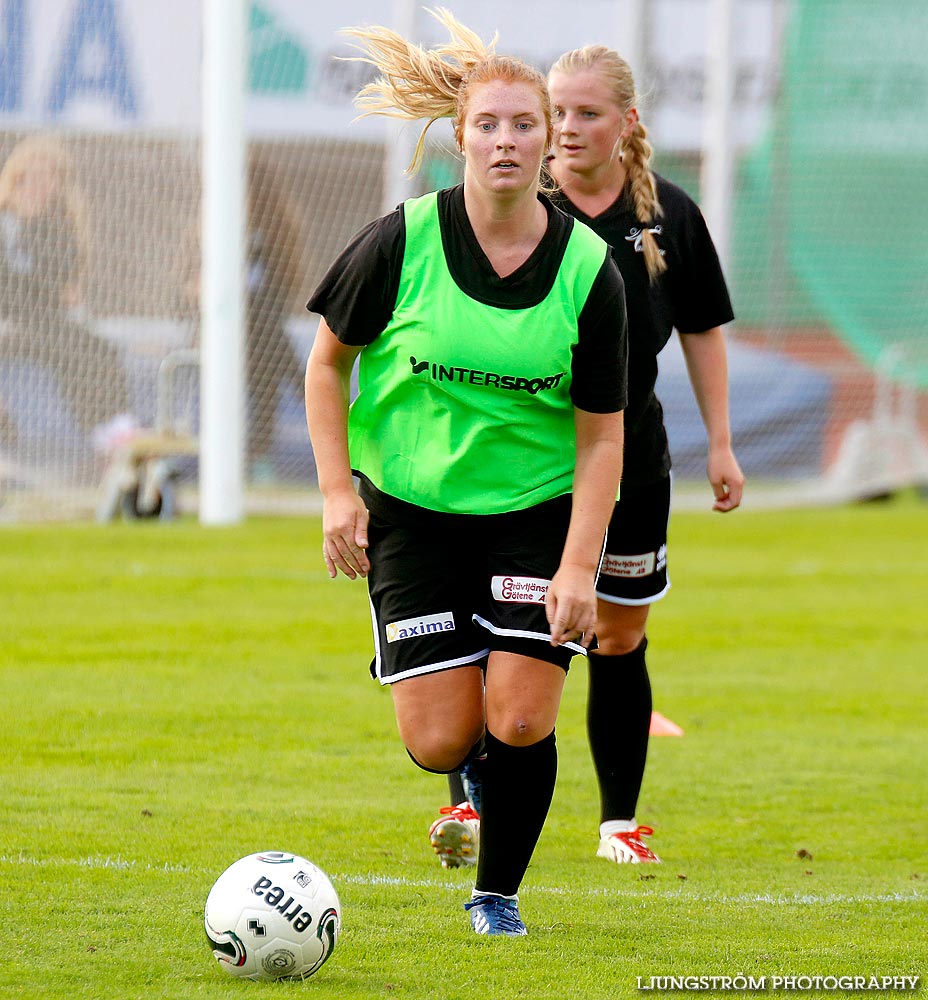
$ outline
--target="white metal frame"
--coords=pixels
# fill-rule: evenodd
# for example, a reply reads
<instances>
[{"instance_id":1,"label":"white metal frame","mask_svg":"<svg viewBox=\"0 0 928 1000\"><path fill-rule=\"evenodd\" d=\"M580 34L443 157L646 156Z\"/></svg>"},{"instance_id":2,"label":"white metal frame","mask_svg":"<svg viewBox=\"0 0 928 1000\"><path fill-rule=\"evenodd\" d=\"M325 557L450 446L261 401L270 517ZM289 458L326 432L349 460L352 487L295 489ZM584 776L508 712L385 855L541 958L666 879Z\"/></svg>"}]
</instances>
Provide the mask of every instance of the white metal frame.
<instances>
[{"instance_id":1,"label":"white metal frame","mask_svg":"<svg viewBox=\"0 0 928 1000\"><path fill-rule=\"evenodd\" d=\"M201 378L199 515L202 525L236 524L244 518L244 441L245 437L244 368L244 246L246 223L246 140L244 122L247 56L247 6L245 0L204 0L202 185Z\"/></svg>"}]
</instances>

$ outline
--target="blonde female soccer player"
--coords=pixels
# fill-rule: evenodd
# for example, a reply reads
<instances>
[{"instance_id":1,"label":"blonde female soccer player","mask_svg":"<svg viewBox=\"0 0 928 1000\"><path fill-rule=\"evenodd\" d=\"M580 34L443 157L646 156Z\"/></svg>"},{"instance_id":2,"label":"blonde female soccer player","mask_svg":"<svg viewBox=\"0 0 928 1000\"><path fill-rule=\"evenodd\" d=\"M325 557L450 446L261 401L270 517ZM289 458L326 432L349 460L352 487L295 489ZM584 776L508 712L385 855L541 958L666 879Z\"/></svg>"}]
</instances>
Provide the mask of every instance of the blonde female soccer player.
<instances>
[{"instance_id":1,"label":"blonde female soccer player","mask_svg":"<svg viewBox=\"0 0 928 1000\"><path fill-rule=\"evenodd\" d=\"M601 792L600 856L615 862L658 862L658 857L643 840L654 831L638 824L635 814L646 762L652 704L646 660L648 608L668 592L667 533L671 493L671 462L661 406L655 392L659 354L676 327L708 438L707 472L717 512L730 512L741 503L744 479L732 449L729 416L727 358L722 327L734 317L718 257L701 213L684 191L651 170L651 148L638 113L633 75L626 61L605 46L590 46L562 54L549 72L548 83L555 116L555 137L549 170L561 189L556 203L608 241L625 282L629 329L629 397L625 421L625 450L621 494L609 527L607 550L598 584L598 649L589 656L588 735Z\"/></svg>"},{"instance_id":2,"label":"blonde female soccer player","mask_svg":"<svg viewBox=\"0 0 928 1000\"><path fill-rule=\"evenodd\" d=\"M626 386L625 315L622 282L603 239L556 208L539 191L542 164L553 137L545 78L522 61L499 55L441 8L435 13L452 37L440 49L424 50L383 26L351 30L381 76L358 95L363 110L411 119L450 117L465 164L464 184L408 201L358 233L313 293L308 307L322 316L306 372L307 416L324 502L324 558L331 576L367 577L374 624L374 676L391 690L400 735L413 762L428 771L448 773L485 750L481 840L474 893L467 905L475 932L515 937L526 933L516 897L549 809L556 774L555 723L569 659L589 646L596 624L595 579L619 481ZM349 376L360 354L359 394L348 410Z\"/></svg>"}]
</instances>

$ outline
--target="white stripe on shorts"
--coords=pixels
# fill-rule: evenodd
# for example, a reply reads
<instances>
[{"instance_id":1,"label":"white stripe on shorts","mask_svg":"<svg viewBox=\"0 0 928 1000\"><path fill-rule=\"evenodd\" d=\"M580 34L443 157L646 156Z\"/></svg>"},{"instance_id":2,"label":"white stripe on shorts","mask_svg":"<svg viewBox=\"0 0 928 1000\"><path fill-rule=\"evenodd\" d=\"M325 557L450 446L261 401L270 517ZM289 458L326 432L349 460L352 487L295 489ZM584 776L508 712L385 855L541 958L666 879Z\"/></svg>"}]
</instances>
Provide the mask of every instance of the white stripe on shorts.
<instances>
[{"instance_id":1,"label":"white stripe on shorts","mask_svg":"<svg viewBox=\"0 0 928 1000\"><path fill-rule=\"evenodd\" d=\"M375 650L375 670L376 678L382 686L388 686L396 681L482 661L490 652L488 647L473 654L465 656L415 667L384 678L381 673L381 655L378 624L373 603L369 598L372 622L373 639Z\"/></svg>"},{"instance_id":2,"label":"white stripe on shorts","mask_svg":"<svg viewBox=\"0 0 928 1000\"><path fill-rule=\"evenodd\" d=\"M544 641L549 644L551 637L549 633L540 633L524 630L503 629L493 625L479 615L474 614L472 617L473 621L485 628L493 634ZM572 642L563 643L563 647L583 655L587 655L588 651L585 647L578 643Z\"/></svg>"}]
</instances>

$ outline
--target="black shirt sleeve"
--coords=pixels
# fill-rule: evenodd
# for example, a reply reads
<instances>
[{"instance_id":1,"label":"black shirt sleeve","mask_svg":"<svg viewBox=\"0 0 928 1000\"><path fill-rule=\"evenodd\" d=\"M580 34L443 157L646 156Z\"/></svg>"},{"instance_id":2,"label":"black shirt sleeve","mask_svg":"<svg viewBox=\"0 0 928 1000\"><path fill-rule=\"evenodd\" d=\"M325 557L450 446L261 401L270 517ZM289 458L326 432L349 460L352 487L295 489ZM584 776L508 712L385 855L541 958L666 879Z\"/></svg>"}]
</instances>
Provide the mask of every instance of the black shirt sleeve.
<instances>
[{"instance_id":1,"label":"black shirt sleeve","mask_svg":"<svg viewBox=\"0 0 928 1000\"><path fill-rule=\"evenodd\" d=\"M329 269L307 303L307 310L322 315L341 343L352 346L364 346L374 341L389 323L396 303L405 247L405 226L402 207L372 222L357 233Z\"/></svg>"},{"instance_id":2,"label":"black shirt sleeve","mask_svg":"<svg viewBox=\"0 0 928 1000\"><path fill-rule=\"evenodd\" d=\"M623 280L611 254L607 254L578 320L578 342L574 350L572 365L571 399L575 407L593 413L609 413L623 410L627 402L627 322Z\"/></svg>"},{"instance_id":3,"label":"black shirt sleeve","mask_svg":"<svg viewBox=\"0 0 928 1000\"><path fill-rule=\"evenodd\" d=\"M681 263L677 293L674 297L674 325L680 333L700 333L729 322L734 318L731 302L719 259L703 216L697 205L687 197L683 222L680 228L680 252Z\"/></svg>"}]
</instances>

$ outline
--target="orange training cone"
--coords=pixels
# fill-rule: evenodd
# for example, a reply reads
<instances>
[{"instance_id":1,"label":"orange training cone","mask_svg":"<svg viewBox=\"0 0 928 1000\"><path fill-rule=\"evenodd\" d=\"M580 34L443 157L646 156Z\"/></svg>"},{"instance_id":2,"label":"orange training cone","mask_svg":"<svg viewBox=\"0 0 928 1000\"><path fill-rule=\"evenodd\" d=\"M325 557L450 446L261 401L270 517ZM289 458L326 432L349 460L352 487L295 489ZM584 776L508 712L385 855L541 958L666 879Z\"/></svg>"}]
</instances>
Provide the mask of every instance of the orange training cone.
<instances>
[{"instance_id":1,"label":"orange training cone","mask_svg":"<svg viewBox=\"0 0 928 1000\"><path fill-rule=\"evenodd\" d=\"M651 716L649 734L652 736L675 736L679 737L684 735L684 730L676 724L658 712L654 711Z\"/></svg>"}]
</instances>

